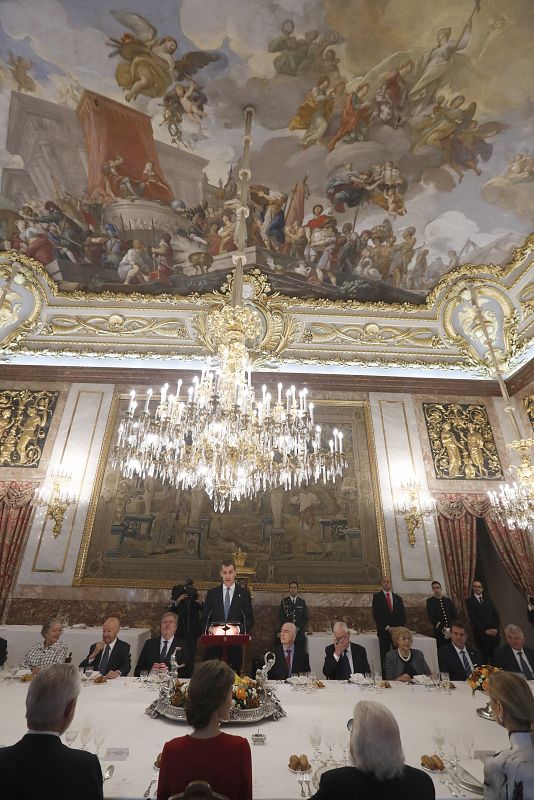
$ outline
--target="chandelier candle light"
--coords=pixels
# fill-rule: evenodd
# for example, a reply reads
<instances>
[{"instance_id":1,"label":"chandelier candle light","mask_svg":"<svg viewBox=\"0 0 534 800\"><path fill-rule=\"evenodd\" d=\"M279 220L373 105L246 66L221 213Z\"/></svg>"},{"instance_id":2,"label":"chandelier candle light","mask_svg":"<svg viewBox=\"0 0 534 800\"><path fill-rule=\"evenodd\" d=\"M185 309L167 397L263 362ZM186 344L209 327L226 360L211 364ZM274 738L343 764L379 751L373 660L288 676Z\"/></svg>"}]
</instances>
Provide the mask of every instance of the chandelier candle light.
<instances>
[{"instance_id":1,"label":"chandelier candle light","mask_svg":"<svg viewBox=\"0 0 534 800\"><path fill-rule=\"evenodd\" d=\"M153 391L148 389L142 412L132 389L128 409L120 423L113 463L125 476L153 477L182 489L204 488L217 512L230 509L232 502L249 498L260 492L279 487L289 490L319 480L328 481L342 475L346 462L343 452L343 433L334 428L328 450L322 450L322 428L314 422L314 404L309 402L307 388L297 391L294 385L286 389L279 382L275 398L263 385L259 398L252 383L253 360L247 343L255 340L262 330L255 308L243 303L243 268L246 263L246 219L248 212L249 159L253 110L248 107L245 111L245 127L243 165L239 173L241 181L240 206L237 210L236 234L238 251L232 256L236 268L233 276L230 303L209 318L210 330L215 346L215 356L207 362L186 392L182 390L182 381L178 380L175 392L169 393L169 384L162 386L156 409L151 409Z\"/></svg>"}]
</instances>

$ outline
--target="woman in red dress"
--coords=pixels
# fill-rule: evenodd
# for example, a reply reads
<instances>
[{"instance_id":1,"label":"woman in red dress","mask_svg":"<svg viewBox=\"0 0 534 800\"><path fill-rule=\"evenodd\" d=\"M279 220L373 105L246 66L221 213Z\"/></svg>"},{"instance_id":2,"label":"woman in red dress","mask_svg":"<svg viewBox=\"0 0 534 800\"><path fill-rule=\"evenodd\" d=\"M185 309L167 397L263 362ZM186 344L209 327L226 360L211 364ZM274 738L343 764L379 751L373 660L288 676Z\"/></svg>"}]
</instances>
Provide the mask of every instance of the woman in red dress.
<instances>
[{"instance_id":1,"label":"woman in red dress","mask_svg":"<svg viewBox=\"0 0 534 800\"><path fill-rule=\"evenodd\" d=\"M222 661L210 660L197 667L189 685L186 704L187 721L194 729L192 734L176 738L166 743L162 753L157 794L157 800L167 800L171 795L183 792L191 781L206 780L214 791L233 800L252 800L252 771L250 746L245 738L228 734L220 731L219 722L228 720L232 699L234 672Z\"/></svg>"}]
</instances>

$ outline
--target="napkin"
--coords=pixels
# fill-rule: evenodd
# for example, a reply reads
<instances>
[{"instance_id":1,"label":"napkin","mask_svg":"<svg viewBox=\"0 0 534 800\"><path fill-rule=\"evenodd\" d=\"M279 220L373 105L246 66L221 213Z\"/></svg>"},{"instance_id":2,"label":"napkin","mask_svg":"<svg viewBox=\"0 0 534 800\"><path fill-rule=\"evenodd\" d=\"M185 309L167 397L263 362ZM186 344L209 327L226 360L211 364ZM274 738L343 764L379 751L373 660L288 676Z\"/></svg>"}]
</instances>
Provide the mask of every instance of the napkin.
<instances>
[{"instance_id":1,"label":"napkin","mask_svg":"<svg viewBox=\"0 0 534 800\"><path fill-rule=\"evenodd\" d=\"M423 685L432 685L433 682L430 676L428 676L423 674L421 675L416 675L412 678L412 682L416 684Z\"/></svg>"},{"instance_id":2,"label":"napkin","mask_svg":"<svg viewBox=\"0 0 534 800\"><path fill-rule=\"evenodd\" d=\"M459 761L460 767L473 779L482 786L484 783L484 762L478 759L467 759Z\"/></svg>"}]
</instances>

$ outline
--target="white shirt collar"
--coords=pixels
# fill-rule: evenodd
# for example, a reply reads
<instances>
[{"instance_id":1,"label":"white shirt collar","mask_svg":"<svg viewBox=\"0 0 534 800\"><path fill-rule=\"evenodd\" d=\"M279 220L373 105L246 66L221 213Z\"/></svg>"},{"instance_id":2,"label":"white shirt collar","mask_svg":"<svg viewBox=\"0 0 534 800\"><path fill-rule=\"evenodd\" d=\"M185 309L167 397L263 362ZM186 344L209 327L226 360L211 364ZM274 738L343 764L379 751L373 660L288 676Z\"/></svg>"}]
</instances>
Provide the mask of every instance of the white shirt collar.
<instances>
[{"instance_id":1,"label":"white shirt collar","mask_svg":"<svg viewBox=\"0 0 534 800\"><path fill-rule=\"evenodd\" d=\"M233 594L236 586L235 581L231 586L227 586L227 585L223 583L222 585L223 591L223 595L227 594L225 593L228 588L230 591L230 596L233 597Z\"/></svg>"},{"instance_id":2,"label":"white shirt collar","mask_svg":"<svg viewBox=\"0 0 534 800\"><path fill-rule=\"evenodd\" d=\"M109 649L110 655L117 641L117 637L112 641L114 642L109 643ZM105 646L102 652L102 654L105 650Z\"/></svg>"},{"instance_id":3,"label":"white shirt collar","mask_svg":"<svg viewBox=\"0 0 534 800\"><path fill-rule=\"evenodd\" d=\"M27 734L36 735L52 735L56 736L60 739L60 734L58 731L50 730L33 730L29 729L28 731L27 729Z\"/></svg>"}]
</instances>

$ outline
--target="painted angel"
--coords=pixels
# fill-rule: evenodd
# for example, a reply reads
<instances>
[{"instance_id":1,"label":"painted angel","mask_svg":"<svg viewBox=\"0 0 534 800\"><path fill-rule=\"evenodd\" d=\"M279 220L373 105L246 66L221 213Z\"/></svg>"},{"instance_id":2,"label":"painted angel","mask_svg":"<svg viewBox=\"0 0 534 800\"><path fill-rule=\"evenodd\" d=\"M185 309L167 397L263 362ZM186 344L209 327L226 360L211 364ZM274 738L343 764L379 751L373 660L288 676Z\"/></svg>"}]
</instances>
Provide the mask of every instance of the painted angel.
<instances>
[{"instance_id":1,"label":"painted angel","mask_svg":"<svg viewBox=\"0 0 534 800\"><path fill-rule=\"evenodd\" d=\"M109 39L107 44L115 49L108 55L112 57L119 56L125 61L117 65L115 73L117 82L125 91L125 99L129 102L135 100L140 94L150 97L163 97L174 82L188 78L197 71L220 57L217 55L196 51L186 53L176 61L173 55L177 49L177 41L171 36L158 37L156 28L142 16L131 12L112 10L110 12L116 20L130 29L134 33L124 32L119 40Z\"/></svg>"}]
</instances>

